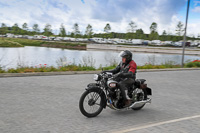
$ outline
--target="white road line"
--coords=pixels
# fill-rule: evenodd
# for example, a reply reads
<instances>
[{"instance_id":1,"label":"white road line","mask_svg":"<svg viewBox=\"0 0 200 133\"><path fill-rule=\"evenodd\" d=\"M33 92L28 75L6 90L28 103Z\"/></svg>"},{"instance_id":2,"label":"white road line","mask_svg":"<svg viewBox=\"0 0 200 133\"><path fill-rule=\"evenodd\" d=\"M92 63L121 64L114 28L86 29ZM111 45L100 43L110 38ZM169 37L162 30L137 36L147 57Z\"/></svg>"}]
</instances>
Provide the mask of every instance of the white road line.
<instances>
[{"instance_id":1,"label":"white road line","mask_svg":"<svg viewBox=\"0 0 200 133\"><path fill-rule=\"evenodd\" d=\"M165 124L173 123L181 121L183 121L191 119L200 118L200 115L196 115L194 116L186 117L172 120L161 122L151 124L143 126L132 128L119 131L113 132L114 133L126 133L127 132L139 130L152 127L157 126L159 126Z\"/></svg>"}]
</instances>

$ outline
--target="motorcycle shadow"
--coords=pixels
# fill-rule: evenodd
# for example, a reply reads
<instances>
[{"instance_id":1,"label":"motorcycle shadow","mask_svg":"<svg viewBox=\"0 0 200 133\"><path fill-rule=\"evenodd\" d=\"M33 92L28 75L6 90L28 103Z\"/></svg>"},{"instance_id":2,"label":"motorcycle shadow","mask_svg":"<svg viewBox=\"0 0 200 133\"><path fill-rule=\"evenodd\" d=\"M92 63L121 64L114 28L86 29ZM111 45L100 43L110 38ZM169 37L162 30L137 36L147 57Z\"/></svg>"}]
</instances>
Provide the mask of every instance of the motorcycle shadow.
<instances>
[{"instance_id":1,"label":"motorcycle shadow","mask_svg":"<svg viewBox=\"0 0 200 133\"><path fill-rule=\"evenodd\" d=\"M151 115L151 113L155 113L156 111L151 108L143 108L145 109L137 110L127 109L119 110L115 111L111 110L108 112L111 113L112 115L121 116L133 116L138 115L136 116L140 115L149 114Z\"/></svg>"}]
</instances>

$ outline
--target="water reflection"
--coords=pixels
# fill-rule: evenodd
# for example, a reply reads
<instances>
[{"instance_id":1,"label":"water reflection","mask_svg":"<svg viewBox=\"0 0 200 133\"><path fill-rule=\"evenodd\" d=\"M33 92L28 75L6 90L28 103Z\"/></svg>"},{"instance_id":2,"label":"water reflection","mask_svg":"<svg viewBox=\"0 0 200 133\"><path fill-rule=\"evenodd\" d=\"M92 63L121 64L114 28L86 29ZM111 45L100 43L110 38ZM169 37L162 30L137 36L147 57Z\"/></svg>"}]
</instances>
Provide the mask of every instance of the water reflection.
<instances>
[{"instance_id":1,"label":"water reflection","mask_svg":"<svg viewBox=\"0 0 200 133\"><path fill-rule=\"evenodd\" d=\"M120 51L87 51L71 50L55 48L38 47L26 46L27 47L19 48L0 48L0 62L1 66L5 66L5 68L16 68L18 64L23 64L27 66L35 66L41 64L46 64L50 66L57 66L56 62L59 58L66 57L67 57L67 62L70 63L74 63L79 64L83 62L83 58L93 57L91 58L95 60L95 62L94 66L97 68L101 65L103 66L110 65L110 62L120 62L121 59L118 56L118 55ZM168 61L172 61L178 64L182 63L181 62L182 56L180 55L158 54L142 53L133 53L133 58L138 65L143 65L147 63L157 64L161 64L166 62ZM200 57L196 56L185 56L185 61L187 60L191 60L200 59Z\"/></svg>"}]
</instances>

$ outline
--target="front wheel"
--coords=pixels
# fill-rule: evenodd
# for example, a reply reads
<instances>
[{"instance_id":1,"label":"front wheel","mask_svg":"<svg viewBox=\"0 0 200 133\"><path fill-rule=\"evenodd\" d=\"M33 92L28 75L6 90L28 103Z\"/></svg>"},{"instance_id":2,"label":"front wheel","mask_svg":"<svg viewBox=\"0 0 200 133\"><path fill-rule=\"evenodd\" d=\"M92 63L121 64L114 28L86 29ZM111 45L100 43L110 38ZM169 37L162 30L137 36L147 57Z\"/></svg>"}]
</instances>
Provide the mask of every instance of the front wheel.
<instances>
[{"instance_id":1,"label":"front wheel","mask_svg":"<svg viewBox=\"0 0 200 133\"><path fill-rule=\"evenodd\" d=\"M102 102L101 91L98 89L89 89L91 90L86 90L82 95L79 102L79 108L82 114L85 116L91 118L89 117L94 117L101 113L102 109L103 111Z\"/></svg>"}]
</instances>

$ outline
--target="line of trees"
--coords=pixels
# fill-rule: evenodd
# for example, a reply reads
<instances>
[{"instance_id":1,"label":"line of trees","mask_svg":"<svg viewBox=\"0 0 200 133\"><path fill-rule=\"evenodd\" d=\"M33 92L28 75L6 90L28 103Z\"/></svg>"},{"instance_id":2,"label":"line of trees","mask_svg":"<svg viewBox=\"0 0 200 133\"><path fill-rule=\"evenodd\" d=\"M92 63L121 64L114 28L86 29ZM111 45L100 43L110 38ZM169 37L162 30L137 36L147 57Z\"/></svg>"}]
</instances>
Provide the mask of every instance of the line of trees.
<instances>
[{"instance_id":1,"label":"line of trees","mask_svg":"<svg viewBox=\"0 0 200 133\"><path fill-rule=\"evenodd\" d=\"M178 41L183 39L182 34L183 36L184 30L184 26L182 22L180 20L178 23L175 30L176 34L177 35L174 35L167 33L165 29L161 35L159 35L157 31L159 25L155 22L153 22L149 28L150 30L150 34L145 34L143 30L141 28L139 29L137 28L137 24L132 21L128 24L127 28L127 32L125 33L119 33L111 32L111 27L109 23L107 23L103 30L106 33L101 33L97 34L93 32L93 28L92 25L88 24L85 31L85 34L81 34L78 23L75 23L72 28L74 30L68 34L64 26L64 24L61 24L59 31L59 35L56 36L67 37L84 38L98 37L105 38L112 38L131 39L140 39L151 40L155 40L168 41L166 40L173 41ZM38 24L33 24L32 29L33 30L30 30L27 23L24 23L20 28L18 24L16 22L12 27L8 27L5 23L2 23L0 29L0 34L5 35L3 34L10 33L24 35L36 35L36 34L48 36L55 36L52 31L52 27L50 24L46 24L43 30L41 32ZM195 38L195 36L191 37L187 38L193 40L195 39L199 39L200 39L200 34Z\"/></svg>"}]
</instances>

